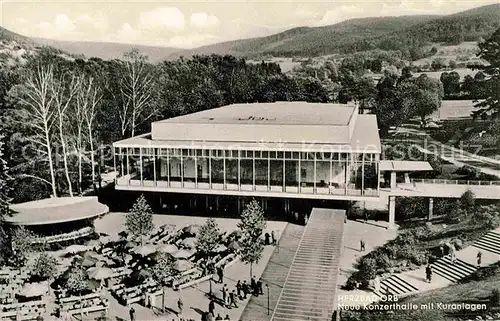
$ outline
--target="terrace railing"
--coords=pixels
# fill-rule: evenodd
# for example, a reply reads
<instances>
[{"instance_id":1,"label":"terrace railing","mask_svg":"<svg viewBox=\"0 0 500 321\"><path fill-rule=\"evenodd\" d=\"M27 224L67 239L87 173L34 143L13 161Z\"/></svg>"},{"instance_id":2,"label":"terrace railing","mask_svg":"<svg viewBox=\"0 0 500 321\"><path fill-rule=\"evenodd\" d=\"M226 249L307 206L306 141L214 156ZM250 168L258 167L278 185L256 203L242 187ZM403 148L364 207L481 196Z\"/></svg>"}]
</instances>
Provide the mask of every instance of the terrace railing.
<instances>
[{"instance_id":1,"label":"terrace railing","mask_svg":"<svg viewBox=\"0 0 500 321\"><path fill-rule=\"evenodd\" d=\"M496 186L500 186L500 181L493 181L471 180L460 180L438 179L411 179L411 183L420 184L435 184L458 185L462 185L485 186L489 186L493 185Z\"/></svg>"}]
</instances>

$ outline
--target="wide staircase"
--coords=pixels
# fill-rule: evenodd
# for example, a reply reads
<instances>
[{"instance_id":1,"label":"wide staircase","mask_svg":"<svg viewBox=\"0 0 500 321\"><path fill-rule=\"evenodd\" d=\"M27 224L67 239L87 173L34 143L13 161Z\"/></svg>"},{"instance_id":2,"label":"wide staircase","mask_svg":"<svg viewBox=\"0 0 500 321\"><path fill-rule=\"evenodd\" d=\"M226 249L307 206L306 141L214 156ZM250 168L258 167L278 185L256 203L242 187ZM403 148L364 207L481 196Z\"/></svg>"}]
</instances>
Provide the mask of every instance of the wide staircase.
<instances>
[{"instance_id":1,"label":"wide staircase","mask_svg":"<svg viewBox=\"0 0 500 321\"><path fill-rule=\"evenodd\" d=\"M496 231L491 231L484 236L479 240L473 244L473 246L481 250L488 251L500 255L500 233L494 232Z\"/></svg>"},{"instance_id":2,"label":"wide staircase","mask_svg":"<svg viewBox=\"0 0 500 321\"><path fill-rule=\"evenodd\" d=\"M288 224L280 236L279 245L275 249L261 277L262 282L268 285L269 289L269 311L268 307L267 295L253 296L251 297L239 320L250 321L258 320L269 321L273 312L284 284L295 253L298 247L305 228L304 226Z\"/></svg>"},{"instance_id":3,"label":"wide staircase","mask_svg":"<svg viewBox=\"0 0 500 321\"><path fill-rule=\"evenodd\" d=\"M270 321L292 321L307 320L322 321L331 320L335 304L339 262L341 253L344 224L344 211L314 208L312 212L295 255Z\"/></svg>"},{"instance_id":4,"label":"wide staircase","mask_svg":"<svg viewBox=\"0 0 500 321\"><path fill-rule=\"evenodd\" d=\"M438 275L451 282L455 283L469 276L478 270L478 268L474 261L474 258L469 262L457 258L454 263L452 263L449 255L443 257L431 264L432 270L435 275ZM404 273L399 274L394 274L380 283L380 293L373 291L379 296L388 294L405 295L411 294L420 291L416 283L409 281L412 278L406 278ZM477 249L477 251L488 252L498 255L500 255L500 233L494 231L490 231L481 238L472 244L471 247Z\"/></svg>"}]
</instances>

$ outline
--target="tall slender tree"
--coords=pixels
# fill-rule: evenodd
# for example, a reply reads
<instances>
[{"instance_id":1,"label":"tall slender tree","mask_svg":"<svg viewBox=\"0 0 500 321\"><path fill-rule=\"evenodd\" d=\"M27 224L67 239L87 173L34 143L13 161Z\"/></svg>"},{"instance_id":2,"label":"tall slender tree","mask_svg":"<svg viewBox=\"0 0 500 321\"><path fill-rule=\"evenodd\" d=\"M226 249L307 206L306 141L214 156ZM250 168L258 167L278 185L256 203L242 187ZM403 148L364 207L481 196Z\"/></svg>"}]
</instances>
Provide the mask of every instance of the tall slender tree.
<instances>
[{"instance_id":1,"label":"tall slender tree","mask_svg":"<svg viewBox=\"0 0 500 321\"><path fill-rule=\"evenodd\" d=\"M242 231L241 252L241 261L250 264L250 276L252 276L253 264L258 262L261 259L264 247L260 238L267 225L265 219L264 212L258 202L254 199L246 206L241 215L241 220L238 224L238 228Z\"/></svg>"},{"instance_id":2,"label":"tall slender tree","mask_svg":"<svg viewBox=\"0 0 500 321\"><path fill-rule=\"evenodd\" d=\"M14 87L11 93L25 109L27 115L25 117L30 119L29 126L32 130L32 135L27 139L33 144L36 151L39 154L47 161L50 181L38 176L26 174L22 175L43 181L51 186L53 196L57 198L56 180L55 169L52 150L53 146L53 126L56 119L55 114L54 97L51 90L51 85L54 80L54 74L52 65L44 66L38 65L34 71L28 72L23 84Z\"/></svg>"},{"instance_id":3,"label":"tall slender tree","mask_svg":"<svg viewBox=\"0 0 500 321\"><path fill-rule=\"evenodd\" d=\"M10 203L11 199L9 195L10 190L9 185L11 178L8 173L8 169L7 162L3 157L4 143L3 141L4 137L0 134L0 263L5 261L9 252L8 245L8 237L4 227L5 218L11 214Z\"/></svg>"}]
</instances>

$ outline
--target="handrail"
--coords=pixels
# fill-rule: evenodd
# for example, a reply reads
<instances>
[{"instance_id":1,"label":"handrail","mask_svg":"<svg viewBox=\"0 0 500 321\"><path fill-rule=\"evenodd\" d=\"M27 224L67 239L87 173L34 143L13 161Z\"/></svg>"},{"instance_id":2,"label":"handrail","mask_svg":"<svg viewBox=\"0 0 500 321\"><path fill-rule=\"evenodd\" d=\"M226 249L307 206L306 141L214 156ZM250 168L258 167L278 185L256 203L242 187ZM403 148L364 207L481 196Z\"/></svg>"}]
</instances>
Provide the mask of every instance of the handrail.
<instances>
[{"instance_id":1,"label":"handrail","mask_svg":"<svg viewBox=\"0 0 500 321\"><path fill-rule=\"evenodd\" d=\"M411 179L411 183L418 184L416 183L433 184L437 184L458 185L464 185L485 186L489 186L491 185L500 186L500 181L493 181L471 180L459 180L439 179Z\"/></svg>"}]
</instances>

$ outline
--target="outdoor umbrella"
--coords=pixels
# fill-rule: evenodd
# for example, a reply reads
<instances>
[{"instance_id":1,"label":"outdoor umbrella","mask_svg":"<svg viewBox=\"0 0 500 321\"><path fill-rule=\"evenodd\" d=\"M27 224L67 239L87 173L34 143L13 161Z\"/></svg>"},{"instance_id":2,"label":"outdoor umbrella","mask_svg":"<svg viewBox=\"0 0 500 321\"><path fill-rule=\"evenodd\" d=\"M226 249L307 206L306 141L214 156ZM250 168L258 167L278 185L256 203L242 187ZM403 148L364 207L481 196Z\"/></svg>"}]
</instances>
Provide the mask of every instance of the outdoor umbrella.
<instances>
[{"instance_id":1,"label":"outdoor umbrella","mask_svg":"<svg viewBox=\"0 0 500 321\"><path fill-rule=\"evenodd\" d=\"M182 231L186 234L188 234L192 236L196 236L194 235L198 234L200 227L201 226L193 224L191 225L184 227Z\"/></svg>"},{"instance_id":2,"label":"outdoor umbrella","mask_svg":"<svg viewBox=\"0 0 500 321\"><path fill-rule=\"evenodd\" d=\"M76 245L72 245L66 248L66 253L71 253L73 254L83 252L90 250L90 248L86 246L82 245L78 245L74 244Z\"/></svg>"},{"instance_id":3,"label":"outdoor umbrella","mask_svg":"<svg viewBox=\"0 0 500 321\"><path fill-rule=\"evenodd\" d=\"M194 253L193 251L185 250L186 249L181 249L173 254L173 257L176 258L181 259L185 259L191 257Z\"/></svg>"},{"instance_id":4,"label":"outdoor umbrella","mask_svg":"<svg viewBox=\"0 0 500 321\"><path fill-rule=\"evenodd\" d=\"M154 246L146 244L146 245L135 247L132 251L137 254L143 256L147 256L155 252L156 252L156 248Z\"/></svg>"},{"instance_id":5,"label":"outdoor umbrella","mask_svg":"<svg viewBox=\"0 0 500 321\"><path fill-rule=\"evenodd\" d=\"M222 244L219 244L214 248L213 253L218 253L225 252L227 249L227 247Z\"/></svg>"},{"instance_id":6,"label":"outdoor umbrella","mask_svg":"<svg viewBox=\"0 0 500 321\"><path fill-rule=\"evenodd\" d=\"M174 263L174 267L177 271L182 272L186 271L192 268L193 268L194 264L192 262L185 260L179 260Z\"/></svg>"},{"instance_id":7,"label":"outdoor umbrella","mask_svg":"<svg viewBox=\"0 0 500 321\"><path fill-rule=\"evenodd\" d=\"M25 297L29 298L32 297L36 297L44 295L47 291L47 284L41 283L29 283L24 286L19 293L19 295Z\"/></svg>"},{"instance_id":8,"label":"outdoor umbrella","mask_svg":"<svg viewBox=\"0 0 500 321\"><path fill-rule=\"evenodd\" d=\"M76 260L76 265L79 265L85 268L91 267L95 266L98 261L100 261L96 258L91 256L85 256Z\"/></svg>"},{"instance_id":9,"label":"outdoor umbrella","mask_svg":"<svg viewBox=\"0 0 500 321\"><path fill-rule=\"evenodd\" d=\"M167 253L172 254L178 251L178 249L176 245L172 244L165 244L157 247L157 251L164 253Z\"/></svg>"},{"instance_id":10,"label":"outdoor umbrella","mask_svg":"<svg viewBox=\"0 0 500 321\"><path fill-rule=\"evenodd\" d=\"M176 226L172 224L165 224L160 227L160 229L164 231L171 232L175 230L176 228Z\"/></svg>"},{"instance_id":11,"label":"outdoor umbrella","mask_svg":"<svg viewBox=\"0 0 500 321\"><path fill-rule=\"evenodd\" d=\"M191 249L197 248L196 247L196 238L192 237L190 237L185 239L180 243L185 247Z\"/></svg>"},{"instance_id":12,"label":"outdoor umbrella","mask_svg":"<svg viewBox=\"0 0 500 321\"><path fill-rule=\"evenodd\" d=\"M228 248L235 251L240 250L241 248L240 244L236 241L232 241L229 245Z\"/></svg>"},{"instance_id":13,"label":"outdoor umbrella","mask_svg":"<svg viewBox=\"0 0 500 321\"><path fill-rule=\"evenodd\" d=\"M109 278L113 275L113 271L109 268L105 267L94 267L87 270L87 271L89 278L96 280L103 280Z\"/></svg>"}]
</instances>

